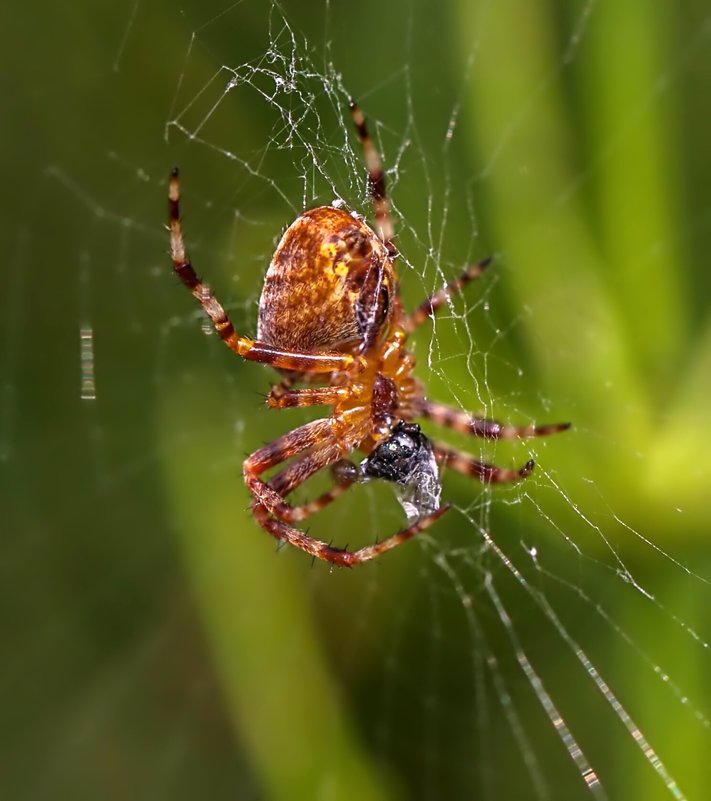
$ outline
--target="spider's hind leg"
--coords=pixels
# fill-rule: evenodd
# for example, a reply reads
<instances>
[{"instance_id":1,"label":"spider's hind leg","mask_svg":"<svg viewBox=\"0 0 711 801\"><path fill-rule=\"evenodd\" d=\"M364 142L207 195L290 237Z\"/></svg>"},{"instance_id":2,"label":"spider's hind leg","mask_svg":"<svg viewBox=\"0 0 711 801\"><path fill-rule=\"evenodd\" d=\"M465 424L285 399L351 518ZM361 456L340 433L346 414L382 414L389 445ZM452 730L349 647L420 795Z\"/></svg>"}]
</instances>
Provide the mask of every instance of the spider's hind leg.
<instances>
[{"instance_id":1,"label":"spider's hind leg","mask_svg":"<svg viewBox=\"0 0 711 801\"><path fill-rule=\"evenodd\" d=\"M472 281L479 277L491 263L492 259L489 257L469 266L456 278L452 280L444 287L426 299L412 312L404 318L402 325L406 332L410 334L432 317L447 301L460 292Z\"/></svg>"},{"instance_id":2,"label":"spider's hind leg","mask_svg":"<svg viewBox=\"0 0 711 801\"><path fill-rule=\"evenodd\" d=\"M570 423L562 423L521 426L514 426L452 408L444 404L430 401L425 401L420 411L421 415L444 427L452 429L461 433L492 440L499 439L509 440L547 436L567 430L571 427Z\"/></svg>"},{"instance_id":3,"label":"spider's hind leg","mask_svg":"<svg viewBox=\"0 0 711 801\"><path fill-rule=\"evenodd\" d=\"M483 483L511 483L519 481L530 475L535 466L535 462L530 459L523 467L513 469L503 468L478 460L467 454L458 450L450 448L438 442L433 442L433 448L438 464L449 467L462 474L478 478Z\"/></svg>"}]
</instances>

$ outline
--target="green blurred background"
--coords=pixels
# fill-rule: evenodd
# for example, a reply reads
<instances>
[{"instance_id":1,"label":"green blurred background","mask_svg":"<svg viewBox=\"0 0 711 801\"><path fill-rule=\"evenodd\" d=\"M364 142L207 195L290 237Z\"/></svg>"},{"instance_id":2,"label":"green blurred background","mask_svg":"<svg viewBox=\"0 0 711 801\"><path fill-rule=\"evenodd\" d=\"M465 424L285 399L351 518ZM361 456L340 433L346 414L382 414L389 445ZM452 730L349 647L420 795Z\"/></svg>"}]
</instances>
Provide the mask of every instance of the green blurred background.
<instances>
[{"instance_id":1,"label":"green blurred background","mask_svg":"<svg viewBox=\"0 0 711 801\"><path fill-rule=\"evenodd\" d=\"M0 237L3 251L0 427L3 618L0 669L0 798L119 799L605 798L580 777L589 763L610 798L706 798L711 777L710 603L711 351L709 253L711 249L711 11L701 0L562 2L267 2L84 2L3 7ZM333 572L273 543L250 519L239 467L244 454L307 418L297 412L269 413L261 406L268 371L240 363L202 330L200 314L170 273L165 232L165 176L175 162L182 166L184 221L192 257L246 333L252 333L261 276L280 231L303 207L340 198L367 214L358 149L344 112L348 91L359 98L386 158L403 255L403 295L412 304L471 260L496 251L497 268L415 343L422 373L436 398L514 420L574 420L575 430L554 440L495 448L457 442L503 464L536 456L539 471L525 486L491 492L453 475L445 477L445 494L457 508L426 537L359 571ZM388 535L402 520L387 487L362 488L313 521L311 533L354 544ZM93 331L95 400L82 399L80 330ZM584 756L576 765L573 746L550 721L560 714Z\"/></svg>"}]
</instances>

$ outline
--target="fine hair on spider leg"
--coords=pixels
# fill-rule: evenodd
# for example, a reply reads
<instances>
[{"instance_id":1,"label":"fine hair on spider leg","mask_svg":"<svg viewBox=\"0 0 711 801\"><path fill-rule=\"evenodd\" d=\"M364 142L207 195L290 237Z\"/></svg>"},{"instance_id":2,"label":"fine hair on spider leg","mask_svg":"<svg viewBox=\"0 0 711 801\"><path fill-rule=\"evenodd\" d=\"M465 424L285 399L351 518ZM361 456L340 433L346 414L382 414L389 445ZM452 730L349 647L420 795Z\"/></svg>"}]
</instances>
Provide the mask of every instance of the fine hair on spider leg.
<instances>
[{"instance_id":1,"label":"fine hair on spider leg","mask_svg":"<svg viewBox=\"0 0 711 801\"><path fill-rule=\"evenodd\" d=\"M329 205L304 211L286 229L267 269L259 303L257 337L253 340L238 334L220 302L195 271L187 255L180 215L180 184L177 167L169 179L170 254L176 275L201 305L227 347L245 359L268 365L280 371L283 379L272 386L265 403L273 409L322 405L329 411L325 417L288 432L248 456L243 463L244 479L252 495L251 510L258 525L281 542L286 542L325 562L348 567L376 558L428 528L450 508L441 502L440 466L444 465L489 484L524 480L534 468L533 460L513 470L488 464L424 436L415 420L423 416L439 426L484 439L507 439L545 436L564 431L570 424L511 426L430 401L414 374L415 358L406 346L408 338L454 296L487 269L490 258L469 267L408 314L403 311L399 291L396 250L384 169L360 108L352 99L349 104L364 156L375 221L375 231L359 216ZM310 536L292 525L316 514L344 494L355 482L385 480L392 484L407 517L407 527L381 541L350 552ZM286 498L310 477L329 467L335 484L313 502L293 506ZM358 450L366 456L358 466L346 458ZM261 476L271 470L277 470L266 482Z\"/></svg>"}]
</instances>

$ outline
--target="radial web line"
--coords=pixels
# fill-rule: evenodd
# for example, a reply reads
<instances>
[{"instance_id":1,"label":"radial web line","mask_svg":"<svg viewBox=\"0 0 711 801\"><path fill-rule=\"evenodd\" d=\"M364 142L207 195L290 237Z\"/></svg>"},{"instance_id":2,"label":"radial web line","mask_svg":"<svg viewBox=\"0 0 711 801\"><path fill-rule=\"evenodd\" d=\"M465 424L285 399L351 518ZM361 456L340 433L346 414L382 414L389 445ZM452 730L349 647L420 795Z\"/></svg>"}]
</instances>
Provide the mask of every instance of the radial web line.
<instances>
[{"instance_id":1,"label":"radial web line","mask_svg":"<svg viewBox=\"0 0 711 801\"><path fill-rule=\"evenodd\" d=\"M491 574L487 574L485 581L485 588L509 637L517 660L543 708L587 787L596 799L607 799L607 795L598 777L554 702L527 656L514 629L512 622L494 586ZM487 541L492 542L486 534Z\"/></svg>"},{"instance_id":2,"label":"radial web line","mask_svg":"<svg viewBox=\"0 0 711 801\"><path fill-rule=\"evenodd\" d=\"M451 565L445 553L441 552L434 557L435 564L447 575L461 603L474 642L483 647L487 668L489 669L499 702L515 740L524 763L532 781L535 797L543 801L550 798L550 793L535 752L517 711L498 662L475 612L472 597L465 589L457 574Z\"/></svg>"},{"instance_id":3,"label":"radial web line","mask_svg":"<svg viewBox=\"0 0 711 801\"><path fill-rule=\"evenodd\" d=\"M540 564L540 560L536 558L535 563L537 571L548 579L555 582L574 594L593 609L611 629L617 635L624 641L626 645L636 652L640 658L659 678L662 683L674 696L681 705L687 707L697 722L705 728L711 730L711 720L692 704L691 700L677 683L673 681L668 673L634 642L631 636L618 624L614 621L610 615L600 603L595 601L581 588L554 574Z\"/></svg>"},{"instance_id":4,"label":"radial web line","mask_svg":"<svg viewBox=\"0 0 711 801\"><path fill-rule=\"evenodd\" d=\"M703 648L707 650L710 648L709 642L702 637L696 630L681 618L664 607L653 594L637 582L612 547L607 537L603 535L601 529L586 517L555 482L548 472L544 474L550 479L552 484L571 507L594 531L598 532L617 562L617 574L626 583L630 585L668 617L687 634ZM549 523L555 528L568 540L570 539L560 528L541 508L532 498L528 496L534 506ZM685 569L683 565L667 555L662 549L654 548L662 555L667 556L669 561L705 583L709 583L705 579ZM619 524L636 534L635 530L628 526L611 512L611 515ZM591 560L596 562L610 568L597 560ZM642 541L646 542L646 538L641 537ZM579 553L581 553L578 547L574 546Z\"/></svg>"},{"instance_id":5,"label":"radial web line","mask_svg":"<svg viewBox=\"0 0 711 801\"><path fill-rule=\"evenodd\" d=\"M530 585L507 556L501 550L485 531L484 536L487 542L502 562L550 620L556 630L573 652L617 716L631 735L646 759L660 777L671 794L677 799L685 801L686 797L642 732L599 673L584 651L571 636L545 597Z\"/></svg>"},{"instance_id":6,"label":"radial web line","mask_svg":"<svg viewBox=\"0 0 711 801\"><path fill-rule=\"evenodd\" d=\"M599 535L612 556L617 565L617 569L620 576L642 594L651 600L653 597L645 588L640 585L632 575L619 554L612 545L609 539L604 533L601 527L597 525L585 515L579 507L554 479L550 473L546 472L544 474L565 501L584 523Z\"/></svg>"}]
</instances>

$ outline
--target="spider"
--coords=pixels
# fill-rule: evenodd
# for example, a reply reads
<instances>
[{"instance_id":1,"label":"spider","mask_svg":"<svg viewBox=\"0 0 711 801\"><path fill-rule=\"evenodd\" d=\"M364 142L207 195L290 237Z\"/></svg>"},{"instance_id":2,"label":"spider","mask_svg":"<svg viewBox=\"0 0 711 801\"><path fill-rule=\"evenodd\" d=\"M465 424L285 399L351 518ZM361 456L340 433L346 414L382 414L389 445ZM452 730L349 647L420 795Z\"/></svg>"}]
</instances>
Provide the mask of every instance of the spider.
<instances>
[{"instance_id":1,"label":"spider","mask_svg":"<svg viewBox=\"0 0 711 801\"><path fill-rule=\"evenodd\" d=\"M569 428L569 423L516 427L457 410L427 399L423 384L412 375L416 360L406 348L407 339L443 305L486 269L491 259L479 261L408 313L403 310L399 292L393 229L382 164L358 104L348 102L363 151L375 220L374 230L358 215L337 207L320 207L305 211L286 229L267 270L260 299L256 340L239 335L210 288L198 276L187 257L180 217L180 188L178 168L172 171L169 184L170 248L174 271L203 307L226 346L244 359L270 365L281 373L283 380L272 387L265 402L273 409L322 405L330 408L330 415L292 430L251 454L243 463L244 480L252 496L251 510L258 524L271 535L331 564L349 567L376 558L428 528L450 508L440 504L439 466L446 466L487 483L506 483L526 478L535 467L532 459L519 469L507 469L488 464L437 442L430 442L414 421L420 417L457 431L487 439L509 439L549 435ZM380 478L395 483L409 525L385 540L351 551L314 538L294 526L334 501L356 482ZM294 507L286 498L307 479L330 465L333 488L312 502ZM366 455L358 466L346 457L357 450ZM281 465L281 469L266 482L262 474Z\"/></svg>"}]
</instances>

